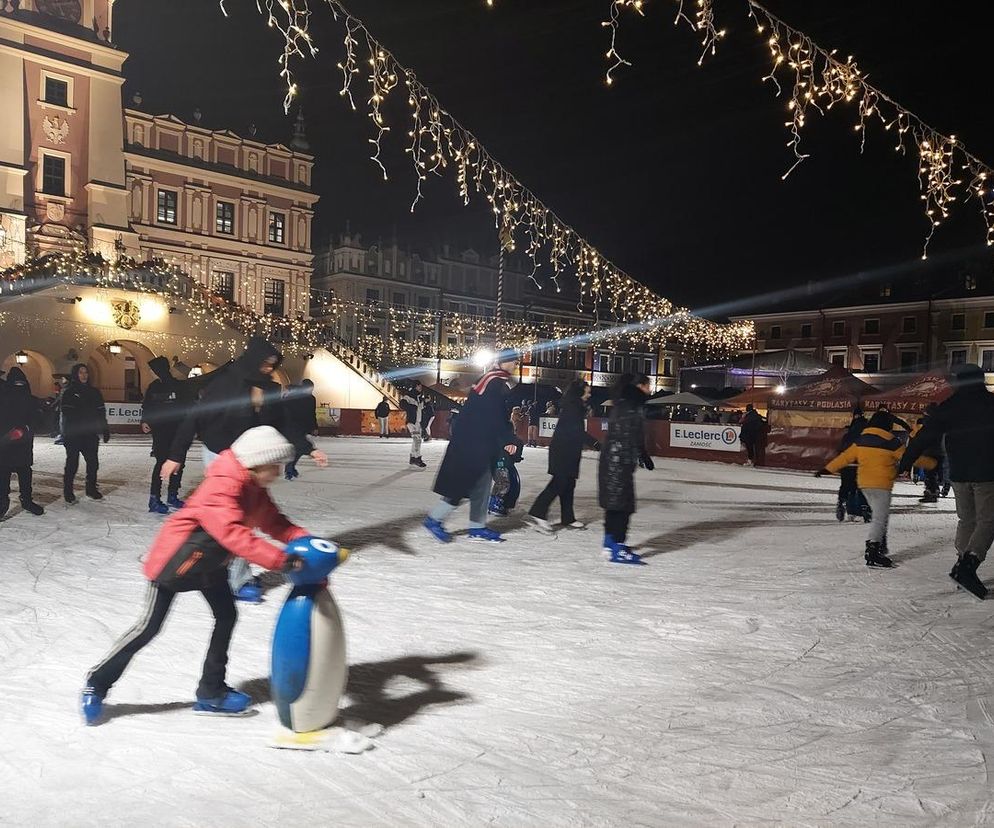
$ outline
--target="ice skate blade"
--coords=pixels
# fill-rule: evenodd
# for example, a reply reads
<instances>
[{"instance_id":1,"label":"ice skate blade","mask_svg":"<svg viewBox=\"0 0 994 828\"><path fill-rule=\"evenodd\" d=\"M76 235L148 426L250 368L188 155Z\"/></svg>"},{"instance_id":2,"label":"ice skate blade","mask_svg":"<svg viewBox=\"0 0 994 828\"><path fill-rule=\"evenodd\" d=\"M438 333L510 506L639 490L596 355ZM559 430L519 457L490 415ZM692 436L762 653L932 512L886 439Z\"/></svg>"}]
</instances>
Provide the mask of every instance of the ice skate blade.
<instances>
[{"instance_id":1,"label":"ice skate blade","mask_svg":"<svg viewBox=\"0 0 994 828\"><path fill-rule=\"evenodd\" d=\"M989 591L983 595L980 595L962 584L950 573L949 577L956 584L957 590L971 595L976 599L981 601L986 600L989 593Z\"/></svg>"},{"instance_id":2,"label":"ice skate blade","mask_svg":"<svg viewBox=\"0 0 994 828\"><path fill-rule=\"evenodd\" d=\"M206 716L228 718L240 718L258 715L259 711L253 707L249 707L241 711L230 712L218 710L202 709L194 705L192 712L198 716Z\"/></svg>"}]
</instances>

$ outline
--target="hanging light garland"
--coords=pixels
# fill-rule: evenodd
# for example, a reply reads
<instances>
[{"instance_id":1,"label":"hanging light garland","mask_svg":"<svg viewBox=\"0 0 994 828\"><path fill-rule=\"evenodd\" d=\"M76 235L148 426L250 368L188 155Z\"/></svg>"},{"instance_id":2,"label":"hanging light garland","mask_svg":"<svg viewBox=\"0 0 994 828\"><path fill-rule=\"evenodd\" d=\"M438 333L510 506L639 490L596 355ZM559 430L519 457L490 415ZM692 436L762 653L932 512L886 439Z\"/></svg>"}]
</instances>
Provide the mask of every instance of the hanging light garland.
<instances>
[{"instance_id":1,"label":"hanging light garland","mask_svg":"<svg viewBox=\"0 0 994 828\"><path fill-rule=\"evenodd\" d=\"M739 326L723 326L695 318L630 277L611 262L502 166L472 133L447 112L414 72L401 64L339 0L323 0L343 29L343 58L337 65L343 79L339 94L357 111L359 75L364 74L368 89L365 108L372 125L370 157L386 179L389 174L382 157L383 142L391 133L384 106L399 86L406 96L410 114L405 151L409 157L416 183L412 212L423 197L422 185L429 175L444 176L452 167L459 196L466 206L477 196L486 200L502 243L508 237L512 247L519 242L532 267L529 276L540 290L550 283L558 293L563 276L575 275L580 289L579 312L591 313L597 326L601 319L648 324L657 319L666 338L684 338L691 330L702 350L717 350L746 347L752 335L743 336ZM284 49L279 61L281 75L287 83L286 108L298 92L290 66L295 59L318 54L308 29L311 16L310 0L256 0L259 11L284 37ZM616 32L619 12L627 7L641 14L643 0L614 0L608 25ZM613 48L609 54L620 66L626 63ZM509 344L502 331L498 333L498 344ZM539 277L549 272L546 285Z\"/></svg>"},{"instance_id":2,"label":"hanging light garland","mask_svg":"<svg viewBox=\"0 0 994 828\"><path fill-rule=\"evenodd\" d=\"M928 247L935 231L948 216L956 201L974 199L986 226L986 244L994 247L994 169L969 152L955 135L947 135L934 128L870 83L852 55L841 61L836 51L822 48L806 34L789 25L755 0L745 0L757 33L765 37L773 66L763 80L773 84L779 97L787 87L788 144L795 158L781 179L785 179L809 156L801 151L801 134L812 111L823 114L840 102L856 106L854 129L860 136L860 152L865 146L867 127L874 122L895 136L894 150L904 155L911 147L917 155L920 196L929 225L921 257L927 259ZM684 0L675 0L678 6L675 24L682 20L702 36L700 66L708 53L713 55L726 30L716 28L713 0L696 0L697 9L693 19L684 12ZM617 2L611 3L613 25L610 55L615 52ZM621 65L632 65L625 59L608 70L607 83L612 83L612 74Z\"/></svg>"}]
</instances>

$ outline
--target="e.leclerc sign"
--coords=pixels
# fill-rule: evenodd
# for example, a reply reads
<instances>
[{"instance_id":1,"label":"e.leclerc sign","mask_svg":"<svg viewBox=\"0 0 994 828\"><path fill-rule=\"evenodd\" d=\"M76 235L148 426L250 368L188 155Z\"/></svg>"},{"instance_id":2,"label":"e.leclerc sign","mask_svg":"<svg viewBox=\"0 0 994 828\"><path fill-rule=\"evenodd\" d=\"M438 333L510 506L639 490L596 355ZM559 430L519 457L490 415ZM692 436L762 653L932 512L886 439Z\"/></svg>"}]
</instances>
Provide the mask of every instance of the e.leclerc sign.
<instances>
[{"instance_id":1,"label":"e.leclerc sign","mask_svg":"<svg viewBox=\"0 0 994 828\"><path fill-rule=\"evenodd\" d=\"M739 426L721 425L710 425L690 423L670 423L670 446L676 448L685 448L701 450L736 452L740 451L739 434L740 430Z\"/></svg>"}]
</instances>

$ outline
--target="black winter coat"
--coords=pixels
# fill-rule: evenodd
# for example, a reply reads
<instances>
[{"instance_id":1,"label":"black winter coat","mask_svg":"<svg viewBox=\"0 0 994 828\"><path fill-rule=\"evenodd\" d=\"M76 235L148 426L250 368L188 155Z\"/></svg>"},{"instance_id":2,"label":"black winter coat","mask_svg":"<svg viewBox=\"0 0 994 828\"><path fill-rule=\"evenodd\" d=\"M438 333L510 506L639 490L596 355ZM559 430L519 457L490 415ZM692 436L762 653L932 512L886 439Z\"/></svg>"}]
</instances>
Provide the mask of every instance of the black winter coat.
<instances>
[{"instance_id":1,"label":"black winter coat","mask_svg":"<svg viewBox=\"0 0 994 828\"><path fill-rule=\"evenodd\" d=\"M381 418L388 417L390 413L390 408L389 403L382 401L377 405L374 413L377 418Z\"/></svg>"},{"instance_id":2,"label":"black winter coat","mask_svg":"<svg viewBox=\"0 0 994 828\"><path fill-rule=\"evenodd\" d=\"M503 372L490 372L474 387L459 415L458 427L453 430L434 485L434 491L448 500L459 500L467 497L472 488L484 474L489 474L493 465L500 457L504 447L514 441L507 405L507 398L510 392L506 381L509 377Z\"/></svg>"},{"instance_id":3,"label":"black winter coat","mask_svg":"<svg viewBox=\"0 0 994 828\"><path fill-rule=\"evenodd\" d=\"M586 432L585 422L586 408L582 399L564 401L549 448L548 473L553 476L576 479L579 477L582 450L585 445L594 448L598 447L598 442Z\"/></svg>"},{"instance_id":4,"label":"black winter coat","mask_svg":"<svg viewBox=\"0 0 994 828\"><path fill-rule=\"evenodd\" d=\"M171 375L168 360L164 357L157 357L149 361L149 366L158 378L149 385L145 393L143 401L142 420L150 426L152 435L152 452L157 456L167 457L184 416L193 402L193 396L190 386Z\"/></svg>"},{"instance_id":5,"label":"black winter coat","mask_svg":"<svg viewBox=\"0 0 994 828\"><path fill-rule=\"evenodd\" d=\"M41 422L41 402L32 395L29 383L20 368L12 367L5 382L0 388L0 468L7 469L32 466L33 462L33 443L35 430Z\"/></svg>"},{"instance_id":6,"label":"black winter coat","mask_svg":"<svg viewBox=\"0 0 994 828\"><path fill-rule=\"evenodd\" d=\"M282 356L274 346L261 337L252 337L249 341L245 353L232 363L216 372L218 376L212 379L198 403L191 407L181 423L169 453L169 459L181 463L185 462L186 455L197 434L210 452L219 453L229 448L238 437L251 428L262 425L272 426L282 433L301 455L310 453L314 448L302 430L296 425L282 396L281 386L259 371L259 367L268 357L277 357L277 366ZM258 388L262 393L261 407L257 411L253 401L253 388Z\"/></svg>"},{"instance_id":7,"label":"black winter coat","mask_svg":"<svg viewBox=\"0 0 994 828\"><path fill-rule=\"evenodd\" d=\"M766 432L767 428L767 424L763 417L753 410L746 413L741 423L740 440L743 444L758 441Z\"/></svg>"},{"instance_id":8,"label":"black winter coat","mask_svg":"<svg viewBox=\"0 0 994 828\"><path fill-rule=\"evenodd\" d=\"M100 391L88 383L79 382L79 374L82 364L76 364L72 370L69 384L63 392L61 398L61 409L64 438L70 440L79 438L96 437L109 433L104 400Z\"/></svg>"},{"instance_id":9,"label":"black winter coat","mask_svg":"<svg viewBox=\"0 0 994 828\"><path fill-rule=\"evenodd\" d=\"M645 453L643 407L648 397L635 386L628 386L610 408L607 436L600 453L598 476L600 507L606 510L632 513L636 511L636 502L634 476L640 459Z\"/></svg>"},{"instance_id":10,"label":"black winter coat","mask_svg":"<svg viewBox=\"0 0 994 828\"><path fill-rule=\"evenodd\" d=\"M909 444L902 458L900 469L907 471L918 457L939 445L945 435L945 451L949 461L950 480L954 482L994 482L994 396L981 385L960 389L938 406L926 420L922 428Z\"/></svg>"},{"instance_id":11,"label":"black winter coat","mask_svg":"<svg viewBox=\"0 0 994 828\"><path fill-rule=\"evenodd\" d=\"M316 400L312 393L304 386L295 386L290 388L285 400L289 415L295 428L304 435L314 433L318 427L316 412Z\"/></svg>"}]
</instances>

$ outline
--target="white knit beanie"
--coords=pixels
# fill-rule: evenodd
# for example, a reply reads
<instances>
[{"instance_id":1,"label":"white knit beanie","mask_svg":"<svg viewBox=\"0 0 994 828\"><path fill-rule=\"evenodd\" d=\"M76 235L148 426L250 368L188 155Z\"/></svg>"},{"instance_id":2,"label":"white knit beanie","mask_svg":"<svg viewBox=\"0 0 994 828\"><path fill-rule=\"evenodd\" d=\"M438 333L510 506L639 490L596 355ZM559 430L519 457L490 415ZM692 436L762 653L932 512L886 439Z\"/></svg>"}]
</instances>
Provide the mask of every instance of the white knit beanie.
<instances>
[{"instance_id":1,"label":"white knit beanie","mask_svg":"<svg viewBox=\"0 0 994 828\"><path fill-rule=\"evenodd\" d=\"M272 426L259 426L250 429L237 438L230 448L241 465L249 469L272 464L284 464L292 461L295 454L294 447Z\"/></svg>"}]
</instances>

